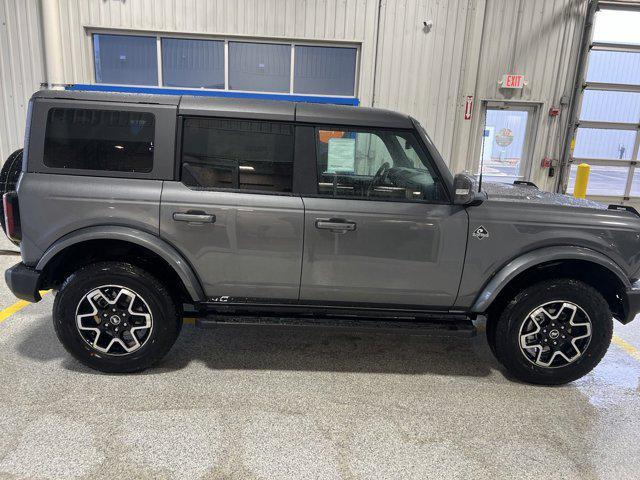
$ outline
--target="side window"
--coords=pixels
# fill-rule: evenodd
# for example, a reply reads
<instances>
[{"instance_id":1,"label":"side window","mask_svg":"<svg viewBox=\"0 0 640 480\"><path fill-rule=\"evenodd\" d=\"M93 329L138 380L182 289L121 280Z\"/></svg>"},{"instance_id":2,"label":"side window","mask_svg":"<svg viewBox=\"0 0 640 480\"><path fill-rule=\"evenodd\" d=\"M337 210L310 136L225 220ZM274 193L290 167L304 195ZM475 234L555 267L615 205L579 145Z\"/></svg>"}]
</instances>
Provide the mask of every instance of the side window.
<instances>
[{"instance_id":1,"label":"side window","mask_svg":"<svg viewBox=\"0 0 640 480\"><path fill-rule=\"evenodd\" d=\"M44 154L44 165L53 168L112 171L127 172L151 172L153 165L155 119L152 113L111 110L61 108L51 108L48 113L45 135Z\"/></svg>"},{"instance_id":2,"label":"side window","mask_svg":"<svg viewBox=\"0 0 640 480\"><path fill-rule=\"evenodd\" d=\"M197 188L225 188L256 191L287 193L292 192L293 154L293 125L284 123L230 119L204 118L186 118L184 122L182 145L181 178L185 185Z\"/></svg>"},{"instance_id":3,"label":"side window","mask_svg":"<svg viewBox=\"0 0 640 480\"><path fill-rule=\"evenodd\" d=\"M412 201L428 201L441 202L446 200L446 195L435 171L413 133L402 131L366 131L332 130L319 128L317 132L317 151L318 193L324 196L367 198Z\"/></svg>"}]
</instances>

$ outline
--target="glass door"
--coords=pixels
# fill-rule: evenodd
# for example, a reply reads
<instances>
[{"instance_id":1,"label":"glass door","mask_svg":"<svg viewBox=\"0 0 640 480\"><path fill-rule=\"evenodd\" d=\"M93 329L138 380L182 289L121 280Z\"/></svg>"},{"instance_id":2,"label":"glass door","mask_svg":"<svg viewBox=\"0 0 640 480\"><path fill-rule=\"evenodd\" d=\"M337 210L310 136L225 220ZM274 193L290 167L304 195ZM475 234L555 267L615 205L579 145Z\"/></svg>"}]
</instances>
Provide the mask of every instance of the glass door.
<instances>
[{"instance_id":1,"label":"glass door","mask_svg":"<svg viewBox=\"0 0 640 480\"><path fill-rule=\"evenodd\" d=\"M529 157L530 145L534 143L532 138L535 115L535 106L514 105L498 102L486 102L484 110L484 127L481 131L482 135L477 174L482 170L483 180L498 182L511 183L515 180L528 180L531 168L531 161Z\"/></svg>"}]
</instances>

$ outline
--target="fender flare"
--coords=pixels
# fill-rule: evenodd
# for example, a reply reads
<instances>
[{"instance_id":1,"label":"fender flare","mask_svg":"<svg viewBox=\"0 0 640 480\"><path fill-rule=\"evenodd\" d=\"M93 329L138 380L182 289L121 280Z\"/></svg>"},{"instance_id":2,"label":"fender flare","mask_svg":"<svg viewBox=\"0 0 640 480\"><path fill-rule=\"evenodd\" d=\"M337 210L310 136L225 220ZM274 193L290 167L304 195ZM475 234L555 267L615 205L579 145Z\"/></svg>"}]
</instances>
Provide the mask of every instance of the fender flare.
<instances>
[{"instance_id":1,"label":"fender flare","mask_svg":"<svg viewBox=\"0 0 640 480\"><path fill-rule=\"evenodd\" d=\"M500 269L484 287L471 308L471 313L484 313L506 285L518 275L528 269L548 262L562 260L581 260L597 264L606 268L617 277L626 288L630 288L630 281L622 268L610 258L594 250L584 247L558 246L556 247L546 247L526 253L516 258Z\"/></svg>"},{"instance_id":2,"label":"fender flare","mask_svg":"<svg viewBox=\"0 0 640 480\"><path fill-rule=\"evenodd\" d=\"M174 270L184 284L189 295L193 301L204 301L206 298L199 280L193 269L176 249L156 235L129 227L119 226L95 226L74 231L62 237L51 245L45 252L35 267L37 271L42 271L51 260L59 253L71 246L84 242L94 240L120 240L138 245L156 254L166 261Z\"/></svg>"}]
</instances>

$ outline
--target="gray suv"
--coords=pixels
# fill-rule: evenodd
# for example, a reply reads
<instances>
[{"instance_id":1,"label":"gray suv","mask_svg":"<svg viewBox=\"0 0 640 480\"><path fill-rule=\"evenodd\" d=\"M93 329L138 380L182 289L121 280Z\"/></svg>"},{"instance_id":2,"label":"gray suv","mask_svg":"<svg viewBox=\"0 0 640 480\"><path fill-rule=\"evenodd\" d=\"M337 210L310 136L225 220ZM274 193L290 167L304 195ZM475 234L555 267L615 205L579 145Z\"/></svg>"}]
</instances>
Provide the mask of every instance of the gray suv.
<instances>
[{"instance_id":1,"label":"gray suv","mask_svg":"<svg viewBox=\"0 0 640 480\"><path fill-rule=\"evenodd\" d=\"M589 373L605 354L611 339L614 319L627 324L640 308L640 217L631 207L607 206L540 191L524 181L514 185L486 184L479 192L472 176L452 176L424 129L413 118L386 110L327 105L188 96L129 95L94 92L40 91L31 98L24 149L7 160L1 177L6 235L20 246L23 261L6 271L6 281L16 297L39 302L41 289L55 289L53 320L58 337L71 354L88 366L106 372L134 372L148 367L167 354L179 333L184 315L197 317L202 325L236 321L312 324L323 322L371 327L397 325L461 332L469 331L476 316L487 316L487 339L496 357L514 378L533 383L560 384Z\"/></svg>"}]
</instances>

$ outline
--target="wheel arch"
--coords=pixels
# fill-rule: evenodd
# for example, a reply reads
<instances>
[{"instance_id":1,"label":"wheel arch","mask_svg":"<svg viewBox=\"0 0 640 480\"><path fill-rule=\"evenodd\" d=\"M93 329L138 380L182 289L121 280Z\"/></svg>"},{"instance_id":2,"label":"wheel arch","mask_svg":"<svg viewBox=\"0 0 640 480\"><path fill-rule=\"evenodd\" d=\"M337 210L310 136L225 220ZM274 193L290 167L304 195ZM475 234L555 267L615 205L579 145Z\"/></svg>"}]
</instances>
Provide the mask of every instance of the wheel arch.
<instances>
[{"instance_id":1,"label":"wheel arch","mask_svg":"<svg viewBox=\"0 0 640 480\"><path fill-rule=\"evenodd\" d=\"M195 271L176 249L156 235L129 227L117 226L98 226L86 228L72 232L59 239L48 248L38 262L35 268L43 273L43 286L54 286L60 281L60 277L82 266L95 261L110 260L123 261L122 254L126 255L125 260L151 270L158 275L169 276L168 280L176 280L186 300L197 302L205 300L204 292Z\"/></svg>"},{"instance_id":2,"label":"wheel arch","mask_svg":"<svg viewBox=\"0 0 640 480\"><path fill-rule=\"evenodd\" d=\"M582 247L566 247L550 247L529 252L511 261L497 272L484 287L471 308L472 313L483 314L501 310L517 291L527 285L553 278L570 278L583 281L599 291L606 299L615 318L619 320L625 319L628 308L626 297L626 291L630 285L629 279L622 268L607 256L596 251Z\"/></svg>"}]
</instances>

